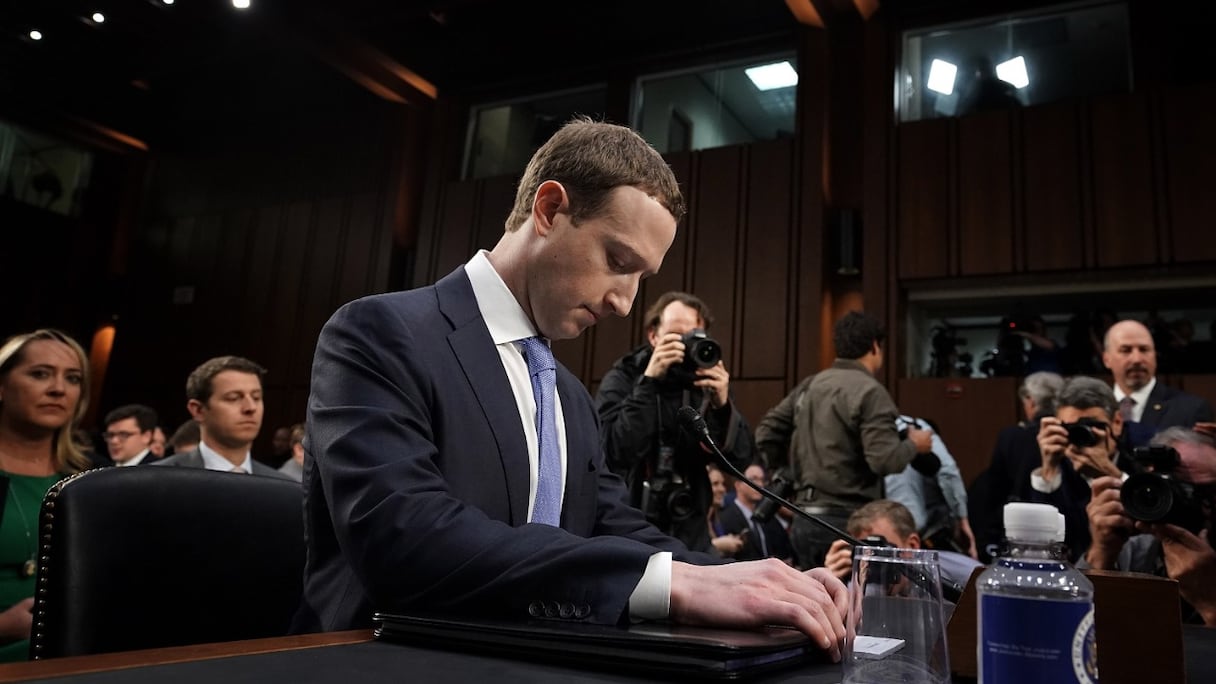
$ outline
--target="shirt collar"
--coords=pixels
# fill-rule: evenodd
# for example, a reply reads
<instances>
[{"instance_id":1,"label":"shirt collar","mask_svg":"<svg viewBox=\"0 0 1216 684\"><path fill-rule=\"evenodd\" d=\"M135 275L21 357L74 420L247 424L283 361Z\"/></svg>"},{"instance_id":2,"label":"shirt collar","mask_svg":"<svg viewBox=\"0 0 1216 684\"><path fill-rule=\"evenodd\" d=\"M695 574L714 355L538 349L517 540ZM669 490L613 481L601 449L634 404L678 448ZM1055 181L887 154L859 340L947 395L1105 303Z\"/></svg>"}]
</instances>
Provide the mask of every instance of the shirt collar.
<instances>
[{"instance_id":1,"label":"shirt collar","mask_svg":"<svg viewBox=\"0 0 1216 684\"><path fill-rule=\"evenodd\" d=\"M150 452L149 448L142 451L126 461L116 464L123 467L127 466L134 466L140 464L147 456Z\"/></svg>"},{"instance_id":2,"label":"shirt collar","mask_svg":"<svg viewBox=\"0 0 1216 684\"><path fill-rule=\"evenodd\" d=\"M466 264L465 268L471 284L478 307L486 324L494 344L498 345L538 335L537 331L518 301L489 261L487 250L480 250Z\"/></svg>"},{"instance_id":3,"label":"shirt collar","mask_svg":"<svg viewBox=\"0 0 1216 684\"><path fill-rule=\"evenodd\" d=\"M201 440L198 447L203 459L205 469L221 471L232 471L233 467L240 467L245 473L252 473L250 452L246 451L244 461L238 466L236 466L230 461L213 450Z\"/></svg>"}]
</instances>

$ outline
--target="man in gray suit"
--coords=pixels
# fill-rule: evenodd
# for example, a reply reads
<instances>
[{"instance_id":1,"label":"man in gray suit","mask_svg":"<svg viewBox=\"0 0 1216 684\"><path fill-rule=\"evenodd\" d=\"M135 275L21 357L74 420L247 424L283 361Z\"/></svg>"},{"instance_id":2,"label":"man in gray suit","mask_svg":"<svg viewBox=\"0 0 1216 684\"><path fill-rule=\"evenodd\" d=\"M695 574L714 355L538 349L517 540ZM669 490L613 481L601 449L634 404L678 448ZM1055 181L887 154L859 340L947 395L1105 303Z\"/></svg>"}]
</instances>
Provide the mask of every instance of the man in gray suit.
<instances>
[{"instance_id":1,"label":"man in gray suit","mask_svg":"<svg viewBox=\"0 0 1216 684\"><path fill-rule=\"evenodd\" d=\"M242 473L250 473L288 479L284 474L251 459L250 447L261 427L264 410L261 380L266 371L263 367L247 359L234 356L222 356L206 361L191 373L186 382L187 409L200 427L201 441L195 450L172 456L156 463L163 466L181 466Z\"/></svg>"}]
</instances>

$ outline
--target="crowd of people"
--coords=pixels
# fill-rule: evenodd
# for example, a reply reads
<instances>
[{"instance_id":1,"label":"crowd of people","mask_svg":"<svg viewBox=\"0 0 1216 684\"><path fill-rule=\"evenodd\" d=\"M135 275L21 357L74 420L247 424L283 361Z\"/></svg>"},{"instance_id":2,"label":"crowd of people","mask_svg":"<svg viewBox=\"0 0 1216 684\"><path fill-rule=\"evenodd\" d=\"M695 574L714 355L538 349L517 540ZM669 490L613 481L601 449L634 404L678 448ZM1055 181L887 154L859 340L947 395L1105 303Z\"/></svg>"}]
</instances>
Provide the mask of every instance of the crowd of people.
<instances>
[{"instance_id":1,"label":"crowd of people","mask_svg":"<svg viewBox=\"0 0 1216 684\"><path fill-rule=\"evenodd\" d=\"M1216 557L1208 543L1216 470L1211 406L1158 381L1153 335L1138 321L1113 322L1103 340L1102 360L1116 382L1034 373L1021 385L1027 421L1000 433L990 467L967 492L945 439L928 418L904 415L877 377L884 360L885 329L874 316L849 312L833 325L834 363L795 386L753 429L738 410L708 304L689 292L667 292L645 314L645 339L611 366L594 396L551 355L550 341L575 338L606 315L628 316L642 278L658 272L684 210L683 198L667 163L632 130L607 124L574 120L540 148L527 167L502 238L432 286L360 299L337 310L318 338L306 422L274 433L279 469L254 460L250 448L262 425L262 365L237 356L205 360L185 381L189 421L166 440L152 411L138 404L114 408L104 418L105 464L192 467L301 480L308 551L296 633L368 627L374 611L429 611L488 618L586 621L610 625L650 619L714 626L786 625L801 630L837 660L843 640L850 548L800 516L768 507L752 485L777 485L802 510L856 534L907 547L933 546L956 561L948 571L960 576L990 556L1001 535L997 511L1008 500L1049 501L1065 512L1070 553L1094 567L1157 571L1178 579L1196 620L1216 624ZM0 466L6 491L0 533L0 603L0 636L12 656L29 633L37 510L42 496L59 478L97 465L76 432L90 397L88 359L76 341L54 330L13 337L0 348ZM1161 468L1193 486L1203 519L1190 528L1129 518L1117 494L1138 462L1137 446L1166 447L1178 458ZM690 410L705 431L686 430Z\"/></svg>"}]
</instances>

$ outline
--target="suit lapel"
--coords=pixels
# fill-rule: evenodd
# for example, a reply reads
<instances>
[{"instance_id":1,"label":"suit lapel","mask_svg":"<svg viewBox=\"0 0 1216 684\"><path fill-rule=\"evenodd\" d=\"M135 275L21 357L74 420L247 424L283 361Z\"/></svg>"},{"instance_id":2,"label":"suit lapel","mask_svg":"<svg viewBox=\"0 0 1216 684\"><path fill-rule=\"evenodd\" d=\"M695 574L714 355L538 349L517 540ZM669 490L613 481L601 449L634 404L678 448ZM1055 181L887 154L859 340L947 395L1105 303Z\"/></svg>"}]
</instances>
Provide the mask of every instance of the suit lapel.
<instances>
[{"instance_id":1,"label":"suit lapel","mask_svg":"<svg viewBox=\"0 0 1216 684\"><path fill-rule=\"evenodd\" d=\"M1141 415L1140 423L1154 427L1159 426L1166 408L1168 398L1166 388L1159 377L1156 384L1148 397L1143 411Z\"/></svg>"},{"instance_id":2,"label":"suit lapel","mask_svg":"<svg viewBox=\"0 0 1216 684\"><path fill-rule=\"evenodd\" d=\"M581 410L584 388L574 377L559 364L558 381L558 392L561 403L565 427L566 449L566 475L562 511L562 526L566 528L566 522L571 506L571 502L582 501L585 494L582 490L582 486L586 479L584 475L590 468L590 461L599 448L598 438L592 443L588 443L587 435L599 436L596 425L591 421L588 412Z\"/></svg>"},{"instance_id":3,"label":"suit lapel","mask_svg":"<svg viewBox=\"0 0 1216 684\"><path fill-rule=\"evenodd\" d=\"M502 460L511 514L510 524L519 525L527 521L530 466L525 437L512 390L495 347L479 311L468 279L462 267L436 284L440 309L455 327L448 337L448 342L472 389L482 413L489 425Z\"/></svg>"}]
</instances>

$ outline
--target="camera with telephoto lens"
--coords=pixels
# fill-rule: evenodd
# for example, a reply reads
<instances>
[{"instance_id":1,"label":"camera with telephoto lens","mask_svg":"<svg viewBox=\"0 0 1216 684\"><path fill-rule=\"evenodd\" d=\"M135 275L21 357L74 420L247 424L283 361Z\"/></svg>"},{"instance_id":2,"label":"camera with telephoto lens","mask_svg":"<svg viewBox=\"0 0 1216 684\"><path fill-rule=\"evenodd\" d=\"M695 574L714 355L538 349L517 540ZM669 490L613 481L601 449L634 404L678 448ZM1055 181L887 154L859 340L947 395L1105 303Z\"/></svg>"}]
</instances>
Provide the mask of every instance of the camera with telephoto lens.
<instances>
[{"instance_id":1,"label":"camera with telephoto lens","mask_svg":"<svg viewBox=\"0 0 1216 684\"><path fill-rule=\"evenodd\" d=\"M1132 519L1149 523L1172 524L1198 534L1205 524L1201 502L1195 497L1195 486L1175 478L1174 472L1180 463L1179 455L1174 448L1167 446L1135 447L1132 452L1132 459L1137 471L1122 484L1120 497L1126 514Z\"/></svg>"},{"instance_id":2,"label":"camera with telephoto lens","mask_svg":"<svg viewBox=\"0 0 1216 684\"><path fill-rule=\"evenodd\" d=\"M696 371L699 369L710 368L718 364L722 358L722 348L716 341L709 337L705 330L698 328L685 333L681 340L685 347L684 359L677 365L673 365L668 371L668 377L677 382L690 385L697 380Z\"/></svg>"},{"instance_id":3,"label":"camera with telephoto lens","mask_svg":"<svg viewBox=\"0 0 1216 684\"><path fill-rule=\"evenodd\" d=\"M788 498L795 488L795 484L788 477L784 469L778 469L774 473L770 481L768 489L779 497ZM752 515L752 519L759 523L766 523L782 507L776 500L765 497L755 508Z\"/></svg>"},{"instance_id":4,"label":"camera with telephoto lens","mask_svg":"<svg viewBox=\"0 0 1216 684\"><path fill-rule=\"evenodd\" d=\"M643 482L643 493L641 503L641 510L647 519L661 530L667 530L671 523L685 520L696 514L694 502L689 486L680 475L673 470L674 449L663 444L659 449L658 457L655 469L650 478Z\"/></svg>"},{"instance_id":5,"label":"camera with telephoto lens","mask_svg":"<svg viewBox=\"0 0 1216 684\"><path fill-rule=\"evenodd\" d=\"M1072 423L1061 423L1062 427L1067 431L1069 443L1081 448L1090 447L1100 443L1103 438L1092 430L1096 428L1109 433L1110 425L1106 422L1095 418L1083 417Z\"/></svg>"}]
</instances>

